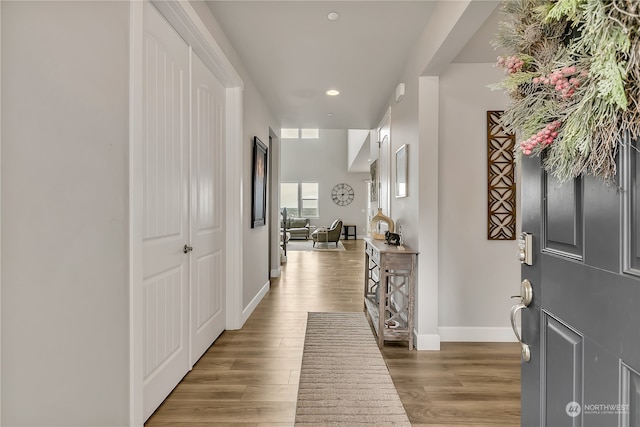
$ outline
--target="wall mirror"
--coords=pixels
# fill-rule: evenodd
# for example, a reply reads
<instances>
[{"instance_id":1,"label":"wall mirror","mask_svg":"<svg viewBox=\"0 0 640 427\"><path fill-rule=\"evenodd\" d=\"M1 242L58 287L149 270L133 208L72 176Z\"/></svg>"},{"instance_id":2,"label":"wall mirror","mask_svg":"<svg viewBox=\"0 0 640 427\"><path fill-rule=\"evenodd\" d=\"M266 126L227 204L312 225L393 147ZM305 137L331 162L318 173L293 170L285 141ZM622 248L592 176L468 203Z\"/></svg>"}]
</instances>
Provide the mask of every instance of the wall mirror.
<instances>
[{"instance_id":1,"label":"wall mirror","mask_svg":"<svg viewBox=\"0 0 640 427\"><path fill-rule=\"evenodd\" d=\"M396 152L396 166L395 193L395 198L407 197L408 175L408 145L404 143Z\"/></svg>"}]
</instances>

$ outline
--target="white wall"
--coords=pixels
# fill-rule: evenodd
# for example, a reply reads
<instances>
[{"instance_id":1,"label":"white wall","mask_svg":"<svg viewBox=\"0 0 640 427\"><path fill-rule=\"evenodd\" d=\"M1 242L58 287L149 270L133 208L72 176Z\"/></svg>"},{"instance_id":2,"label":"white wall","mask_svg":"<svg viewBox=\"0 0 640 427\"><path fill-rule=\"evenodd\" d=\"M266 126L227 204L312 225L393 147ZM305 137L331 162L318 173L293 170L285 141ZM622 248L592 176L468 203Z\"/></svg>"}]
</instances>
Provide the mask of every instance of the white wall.
<instances>
[{"instance_id":1,"label":"white wall","mask_svg":"<svg viewBox=\"0 0 640 427\"><path fill-rule=\"evenodd\" d=\"M391 179L390 184L391 216L395 222L397 232L401 225L405 243L416 248L418 247L418 233L420 225L418 221L419 181L419 165L418 103L419 85L418 76L414 75L411 79L407 77L405 84L405 96L399 104L391 100L391 144L390 151ZM408 174L407 197L395 198L395 192L396 172L395 153L404 143L408 146L407 150L408 154Z\"/></svg>"},{"instance_id":2,"label":"white wall","mask_svg":"<svg viewBox=\"0 0 640 427\"><path fill-rule=\"evenodd\" d=\"M270 235L268 226L262 226L251 230L251 186L252 152L253 137L257 136L265 144L269 144L269 128L279 133L280 125L273 115L263 97L253 83L242 62L225 35L205 2L199 1L189 1L243 80L244 84L243 97L243 106L244 110L243 121L244 132L243 143L243 155L244 165L242 173L243 213L243 256L242 265L247 267L243 268L243 284L242 295L244 310L244 318L248 316L268 288L270 272L269 250L270 246L269 239L278 239L277 232ZM268 174L279 174L279 165L276 158L276 160ZM265 31L268 31L268 21L265 20ZM267 223L272 221L268 212Z\"/></svg>"},{"instance_id":3,"label":"white wall","mask_svg":"<svg viewBox=\"0 0 640 427\"><path fill-rule=\"evenodd\" d=\"M440 193L439 207L440 211L439 270L440 285L439 296L440 305L439 316L440 333L443 340L472 340L478 332L472 328L481 327L486 329L482 334L496 333L495 340L513 338L509 327L508 314L513 302L508 297L518 293L520 278L520 265L516 259L517 246L515 241L487 241L487 138L486 111L505 109L509 101L504 93L489 90L486 86L502 79L502 72L491 64L451 64L440 77Z\"/></svg>"},{"instance_id":4,"label":"white wall","mask_svg":"<svg viewBox=\"0 0 640 427\"><path fill-rule=\"evenodd\" d=\"M370 148L370 144L368 144L371 130L367 129L349 129L347 138L348 142L348 170L356 172L355 168L359 167L362 163L356 162L360 157L364 163L364 161L369 158L368 156Z\"/></svg>"},{"instance_id":5,"label":"white wall","mask_svg":"<svg viewBox=\"0 0 640 427\"><path fill-rule=\"evenodd\" d=\"M269 258L269 229L268 225L251 228L251 194L253 139L255 135L265 144L269 145L269 125L275 123L263 99L249 80L245 80L245 87L243 103L244 107L244 168L243 179L245 183L243 196L244 218L243 248L244 252L243 267L244 276L243 285L243 307L249 306L258 294L265 291L265 287L269 284L271 268ZM270 224L272 212L267 212L266 224ZM267 172L271 175L279 172L272 170ZM273 233L277 236L277 230ZM268 197L272 196L269 191Z\"/></svg>"},{"instance_id":6,"label":"white wall","mask_svg":"<svg viewBox=\"0 0 640 427\"><path fill-rule=\"evenodd\" d=\"M319 182L319 218L310 218L310 224L316 226L328 226L337 218L341 218L344 224L356 224L358 236L364 235L366 231L367 186L366 181L369 177L369 173L352 173L347 171L347 130L341 130L319 129L319 139L281 139L281 182ZM354 189L354 200L350 205L344 206L337 205L333 202L331 194L333 187L340 183L347 183Z\"/></svg>"},{"instance_id":7,"label":"white wall","mask_svg":"<svg viewBox=\"0 0 640 427\"><path fill-rule=\"evenodd\" d=\"M2 2L2 242L2 426L127 426L129 413L128 228L129 5L125 2Z\"/></svg>"}]
</instances>

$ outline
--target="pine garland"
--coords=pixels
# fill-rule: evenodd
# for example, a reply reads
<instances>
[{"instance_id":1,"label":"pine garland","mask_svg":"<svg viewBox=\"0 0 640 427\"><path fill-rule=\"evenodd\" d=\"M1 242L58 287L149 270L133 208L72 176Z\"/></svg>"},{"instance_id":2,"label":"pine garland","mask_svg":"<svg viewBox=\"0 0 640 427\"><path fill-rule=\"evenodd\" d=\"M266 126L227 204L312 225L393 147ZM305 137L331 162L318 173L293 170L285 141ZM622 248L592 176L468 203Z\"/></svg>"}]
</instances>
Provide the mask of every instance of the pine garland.
<instances>
[{"instance_id":1,"label":"pine garland","mask_svg":"<svg viewBox=\"0 0 640 427\"><path fill-rule=\"evenodd\" d=\"M505 19L500 25L495 44L508 52L508 56L499 58L498 65L505 68L505 79L491 87L503 90L511 97L512 103L501 119L505 129L520 136L516 150L518 155L538 155L544 158L544 167L562 182L586 174L612 180L616 173L615 159L618 148L627 132L633 138L640 138L640 2L636 0L505 0L502 7Z\"/></svg>"}]
</instances>

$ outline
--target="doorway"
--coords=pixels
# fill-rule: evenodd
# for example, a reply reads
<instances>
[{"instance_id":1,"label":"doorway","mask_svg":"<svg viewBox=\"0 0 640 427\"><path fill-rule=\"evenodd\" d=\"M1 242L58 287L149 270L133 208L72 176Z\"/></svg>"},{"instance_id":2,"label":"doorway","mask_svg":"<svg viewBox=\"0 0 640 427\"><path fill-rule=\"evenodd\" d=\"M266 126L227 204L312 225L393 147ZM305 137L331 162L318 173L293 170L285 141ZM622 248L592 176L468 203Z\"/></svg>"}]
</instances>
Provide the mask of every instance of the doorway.
<instances>
[{"instance_id":1,"label":"doorway","mask_svg":"<svg viewBox=\"0 0 640 427\"><path fill-rule=\"evenodd\" d=\"M161 330L173 331L162 337L163 341L180 344L171 346L165 355L166 364L175 360L176 369L168 377L181 378L190 368L199 355L215 338L207 335L219 333L221 325L229 330L242 326L242 173L243 169L242 140L242 81L220 48L198 28L201 22L196 12L188 4L161 2L132 2L131 65L131 186L130 197L131 241L130 258L131 274L130 297L130 359L131 425L141 425L160 400L159 394L171 392L164 390L147 401L144 383L161 376L165 363L149 357L149 332ZM189 111L188 100L203 101L192 106L194 114L211 108L214 123L193 121L198 127L192 130L193 135L210 136L220 143L214 147L206 143L189 147L192 142L181 133L176 148L180 154L178 173L169 182L179 181L169 192L152 191L145 171L151 171L149 159L157 161L161 157L145 157L146 107L151 92L145 86L151 56L144 56L145 46L150 46L148 24L152 20L162 27L152 41L179 51L181 82L175 88L183 94L182 112ZM145 205L145 195L151 194L166 205L179 203L180 211L164 217L173 218L179 214L183 220L179 233L163 231L160 236L151 236L147 225L153 214ZM178 330L166 327L168 323L158 323L157 328L148 322L151 307L161 307L162 295L165 301L176 300L180 308L170 307L182 321ZM160 242L167 243L167 257L157 261L180 260L180 264L150 276L145 259L150 259L149 247L161 246ZM191 66L201 71L201 82L193 86L196 95L191 96ZM156 278L158 299L149 299L149 277ZM167 298L167 293L160 292L163 283L177 291L179 298ZM216 289L200 285L193 277L222 285ZM181 127L166 128L189 131L189 115L185 113ZM163 33L170 34L173 41L161 41ZM224 245L224 255L216 248L215 244ZM178 285L170 279L178 274ZM167 156L166 149L157 155ZM187 61L185 68L184 58L185 46Z\"/></svg>"}]
</instances>

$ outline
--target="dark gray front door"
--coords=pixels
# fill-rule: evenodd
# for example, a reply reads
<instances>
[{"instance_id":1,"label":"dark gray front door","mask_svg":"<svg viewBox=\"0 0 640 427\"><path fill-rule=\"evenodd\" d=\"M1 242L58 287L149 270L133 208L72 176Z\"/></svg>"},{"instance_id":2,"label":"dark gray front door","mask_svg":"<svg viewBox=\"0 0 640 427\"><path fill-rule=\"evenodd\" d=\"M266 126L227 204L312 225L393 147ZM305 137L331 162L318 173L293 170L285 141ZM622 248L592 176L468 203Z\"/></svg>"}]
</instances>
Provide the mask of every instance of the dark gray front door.
<instances>
[{"instance_id":1,"label":"dark gray front door","mask_svg":"<svg viewBox=\"0 0 640 427\"><path fill-rule=\"evenodd\" d=\"M570 426L601 427L640 426L640 167L640 153L635 142L620 152L617 183L612 185L595 178L585 177L561 184L542 170L539 158L527 158L522 161L523 230L533 235L533 261L531 266L522 265L522 278L530 281L533 288L533 302L522 310L522 341L530 346L531 358L529 362L522 361L522 425L555 427Z\"/></svg>"}]
</instances>

